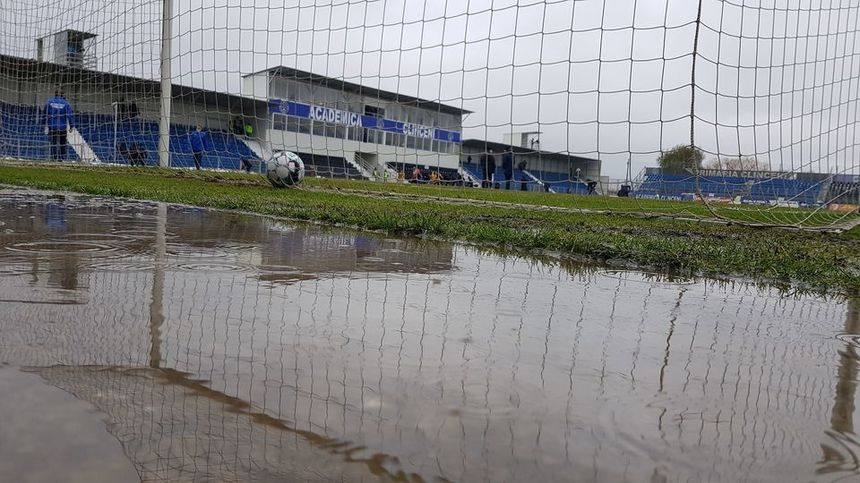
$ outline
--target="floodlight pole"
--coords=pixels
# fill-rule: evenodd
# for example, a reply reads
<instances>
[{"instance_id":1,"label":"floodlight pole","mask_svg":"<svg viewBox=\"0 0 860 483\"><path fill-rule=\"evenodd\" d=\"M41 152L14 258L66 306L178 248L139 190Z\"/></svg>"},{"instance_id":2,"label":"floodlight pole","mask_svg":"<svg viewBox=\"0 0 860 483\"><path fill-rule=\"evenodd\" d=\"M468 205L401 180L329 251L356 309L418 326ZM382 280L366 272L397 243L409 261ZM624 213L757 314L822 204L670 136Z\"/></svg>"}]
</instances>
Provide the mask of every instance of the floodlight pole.
<instances>
[{"instance_id":1,"label":"floodlight pole","mask_svg":"<svg viewBox=\"0 0 860 483\"><path fill-rule=\"evenodd\" d=\"M173 0L163 0L162 32L160 62L161 88L161 97L158 152L159 166L168 167L170 163L170 132L172 89L171 71L172 15Z\"/></svg>"}]
</instances>

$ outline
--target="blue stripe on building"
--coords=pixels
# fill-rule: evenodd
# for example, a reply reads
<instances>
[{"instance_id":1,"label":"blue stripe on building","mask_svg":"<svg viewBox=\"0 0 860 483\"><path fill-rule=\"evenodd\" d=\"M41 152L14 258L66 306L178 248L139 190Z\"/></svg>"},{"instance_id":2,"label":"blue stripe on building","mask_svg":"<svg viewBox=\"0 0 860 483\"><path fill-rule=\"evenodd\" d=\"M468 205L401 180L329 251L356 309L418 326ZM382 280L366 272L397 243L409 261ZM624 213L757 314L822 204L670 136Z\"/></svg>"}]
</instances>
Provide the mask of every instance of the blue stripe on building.
<instances>
[{"instance_id":1,"label":"blue stripe on building","mask_svg":"<svg viewBox=\"0 0 860 483\"><path fill-rule=\"evenodd\" d=\"M411 135L422 138L431 138L436 140L457 143L461 143L461 136L460 132L422 126L389 119L381 119L373 116L361 115L355 113L290 101L277 99L271 99L268 104L270 113L276 113L296 117L310 119L312 109L321 109L327 111L339 112L359 117L362 128L377 129L389 132Z\"/></svg>"}]
</instances>

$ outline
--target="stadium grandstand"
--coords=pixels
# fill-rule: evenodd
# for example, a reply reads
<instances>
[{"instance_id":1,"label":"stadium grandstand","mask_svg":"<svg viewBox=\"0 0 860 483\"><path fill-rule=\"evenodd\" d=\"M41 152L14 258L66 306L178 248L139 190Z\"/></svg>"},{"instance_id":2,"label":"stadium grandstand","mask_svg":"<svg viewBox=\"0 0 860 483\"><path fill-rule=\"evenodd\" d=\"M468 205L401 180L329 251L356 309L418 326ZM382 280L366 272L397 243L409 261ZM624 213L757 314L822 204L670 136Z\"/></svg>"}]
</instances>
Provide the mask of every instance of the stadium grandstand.
<instances>
[{"instance_id":1,"label":"stadium grandstand","mask_svg":"<svg viewBox=\"0 0 860 483\"><path fill-rule=\"evenodd\" d=\"M856 176L834 176L820 173L784 172L749 170L725 170L705 169L687 173L667 172L660 168L646 168L634 182L633 196L637 198L688 201L698 200L720 203L749 204L761 204L810 207L820 206L829 202L841 204L856 204L859 184Z\"/></svg>"},{"instance_id":2,"label":"stadium grandstand","mask_svg":"<svg viewBox=\"0 0 860 483\"><path fill-rule=\"evenodd\" d=\"M462 119L471 112L444 104L281 66L242 76L242 95L173 84L170 135L170 167L193 168L193 149L187 135L200 124L209 134L202 168L237 170L249 165L262 170L260 161L283 149L300 154L311 176L362 179L409 179L416 166L426 175L419 182L429 182L431 171L442 181L478 187L484 174L476 160L492 149L499 158L496 180L504 180L501 155L509 144L475 139L462 142ZM75 110L75 125L70 129L68 158L92 162L126 164L133 162L129 153L138 153L140 163L150 165L158 163L160 88L159 81L97 71L98 62L89 46L97 44L95 34L66 30L36 39L35 59L0 54L0 157L42 161L50 158L49 139L42 126L42 105L60 87ZM514 181L526 181L527 189L563 193L586 192L582 180L600 177L600 161L513 144L515 166L529 166L524 171L516 167Z\"/></svg>"},{"instance_id":3,"label":"stadium grandstand","mask_svg":"<svg viewBox=\"0 0 860 483\"><path fill-rule=\"evenodd\" d=\"M283 66L278 66L241 76L241 93L229 93L172 83L169 155L169 167L184 168L194 167L193 147L188 135L199 125L208 133L202 168L227 170L263 170L263 160L280 151L292 151L302 156L310 176L356 179L381 179L558 193L615 195L624 185L635 198L700 201L741 204L782 204L790 206L857 205L860 187L854 176L803 172L702 170L670 173L657 168L645 168L636 179L611 181L601 174L602 160L542 150L535 136L507 134L504 142L463 138L463 120L471 111L441 103ZM97 45L96 34L73 30L65 30L35 39L35 59L0 54L0 157L42 161L50 158L49 137L43 130L43 105L59 87L75 110L75 124L69 132L69 157L90 162L157 165L162 84L155 80L101 71L92 46ZM494 157L495 171L490 173L483 159ZM512 159L508 173L504 168L507 159Z\"/></svg>"},{"instance_id":4,"label":"stadium grandstand","mask_svg":"<svg viewBox=\"0 0 860 483\"><path fill-rule=\"evenodd\" d=\"M601 160L568 155L568 154L543 151L526 139L512 145L475 139L468 139L463 142L462 149L464 160L464 168L473 179L496 179L501 189L508 186L503 167L503 158L506 150L510 148L513 158L512 189L520 189L524 180L529 190L557 193L570 193L583 194L587 193L587 181L601 179ZM496 163L496 171L490 176L486 176L480 160L485 153L492 153Z\"/></svg>"}]
</instances>

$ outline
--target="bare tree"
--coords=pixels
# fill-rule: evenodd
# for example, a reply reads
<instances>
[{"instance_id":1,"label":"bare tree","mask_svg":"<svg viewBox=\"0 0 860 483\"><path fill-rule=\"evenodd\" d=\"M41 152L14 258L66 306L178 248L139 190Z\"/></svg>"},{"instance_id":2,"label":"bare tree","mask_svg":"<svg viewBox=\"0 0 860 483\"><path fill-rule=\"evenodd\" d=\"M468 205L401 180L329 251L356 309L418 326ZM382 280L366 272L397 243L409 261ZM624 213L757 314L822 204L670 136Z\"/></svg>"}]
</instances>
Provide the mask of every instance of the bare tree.
<instances>
[{"instance_id":1,"label":"bare tree","mask_svg":"<svg viewBox=\"0 0 860 483\"><path fill-rule=\"evenodd\" d=\"M689 171L701 168L704 155L701 150L696 147L685 145L680 145L662 153L658 158L658 163L665 173L685 173Z\"/></svg>"},{"instance_id":2,"label":"bare tree","mask_svg":"<svg viewBox=\"0 0 860 483\"><path fill-rule=\"evenodd\" d=\"M771 169L767 164L752 157L738 157L726 158L714 157L707 161L704 167L707 169L728 170L735 171L767 171Z\"/></svg>"}]
</instances>

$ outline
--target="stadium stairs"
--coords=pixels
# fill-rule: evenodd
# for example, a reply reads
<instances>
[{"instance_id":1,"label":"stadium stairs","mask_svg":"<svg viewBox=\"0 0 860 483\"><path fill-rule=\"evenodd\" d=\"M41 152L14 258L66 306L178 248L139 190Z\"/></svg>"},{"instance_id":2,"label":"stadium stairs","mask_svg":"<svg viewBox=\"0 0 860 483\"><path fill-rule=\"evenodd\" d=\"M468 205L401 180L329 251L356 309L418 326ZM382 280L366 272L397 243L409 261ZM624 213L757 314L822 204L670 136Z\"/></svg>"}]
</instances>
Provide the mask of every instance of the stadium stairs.
<instances>
[{"instance_id":1,"label":"stadium stairs","mask_svg":"<svg viewBox=\"0 0 860 483\"><path fill-rule=\"evenodd\" d=\"M387 163L385 167L396 172L403 171L405 180L409 181L416 166L421 169L425 177L425 181L429 181L429 175L431 171L438 171L442 176L444 180L449 181L457 179L459 175L459 170L455 168L447 168L432 166L427 167L427 165L418 165L410 163ZM472 184L466 180L466 184ZM462 182L464 180L458 180Z\"/></svg>"},{"instance_id":2,"label":"stadium stairs","mask_svg":"<svg viewBox=\"0 0 860 483\"><path fill-rule=\"evenodd\" d=\"M532 170L522 170L515 168L513 172L510 188L512 190L520 190L523 177L527 180L529 191L546 191L556 193L564 193L587 194L587 187L585 183L569 180L567 174ZM484 178L483 168L479 164L473 163L465 163L462 168L473 178L479 182ZM503 169L497 166L494 178L501 189L507 189L507 184Z\"/></svg>"},{"instance_id":3,"label":"stadium stairs","mask_svg":"<svg viewBox=\"0 0 860 483\"><path fill-rule=\"evenodd\" d=\"M306 176L312 176L328 178L351 179L366 179L361 173L345 159L341 157L330 156L298 152L295 153L303 160L306 170Z\"/></svg>"}]
</instances>

